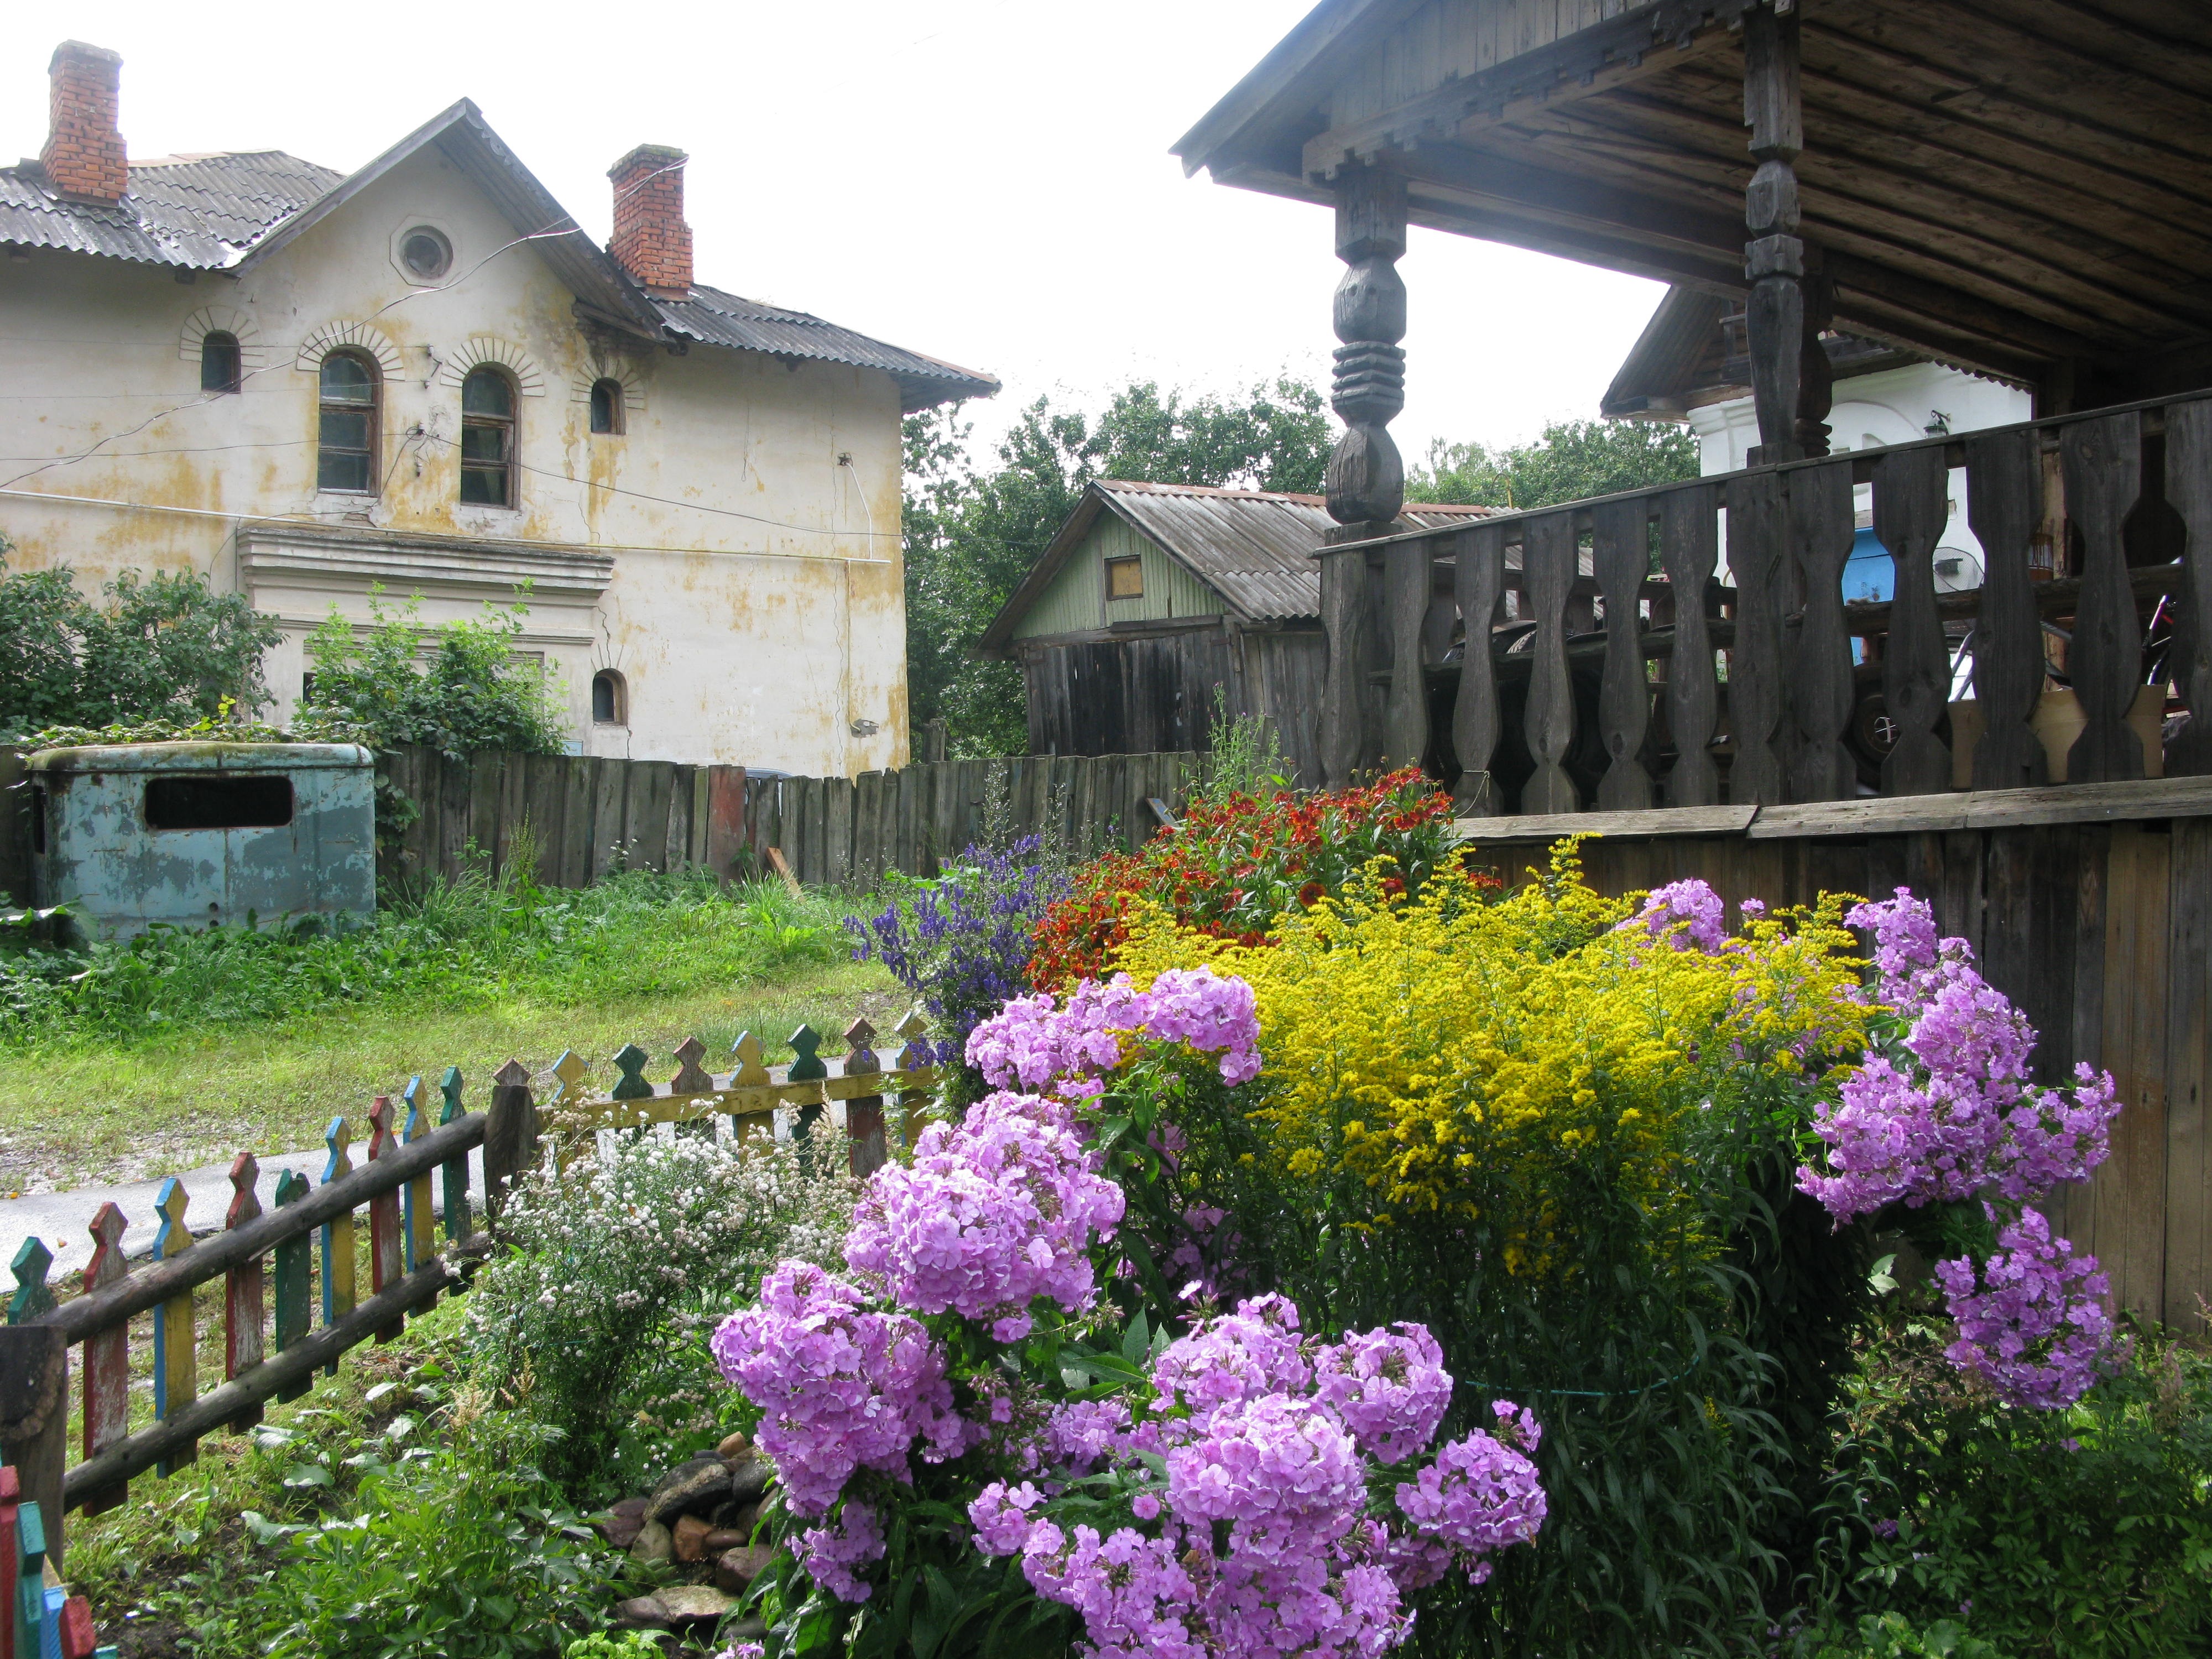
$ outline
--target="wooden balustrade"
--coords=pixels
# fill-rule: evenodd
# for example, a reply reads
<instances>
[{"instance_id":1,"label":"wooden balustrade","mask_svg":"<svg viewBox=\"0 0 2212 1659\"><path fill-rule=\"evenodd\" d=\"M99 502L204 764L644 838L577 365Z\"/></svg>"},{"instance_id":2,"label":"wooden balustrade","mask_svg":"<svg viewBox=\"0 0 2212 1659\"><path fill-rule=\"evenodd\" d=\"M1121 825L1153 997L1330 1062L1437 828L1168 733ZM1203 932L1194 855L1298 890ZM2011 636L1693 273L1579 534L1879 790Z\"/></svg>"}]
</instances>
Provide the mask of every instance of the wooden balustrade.
<instances>
[{"instance_id":1,"label":"wooden balustrade","mask_svg":"<svg viewBox=\"0 0 2212 1659\"><path fill-rule=\"evenodd\" d=\"M1322 550L1333 706L1332 786L1374 769L1420 763L1451 786L1466 816L1754 805L2125 780L2212 771L2212 563L2197 551L2212 545L2212 398L2141 404L1853 453L1790 461L1437 530L1334 544ZM1846 600L1843 571L1866 524L1892 561L1892 598L1876 604ZM1939 592L1937 551L1960 507L1984 555L1978 587ZM2171 742L2146 738L2142 693L2149 678L2193 718ZM2054 690L2079 712L2080 735L2054 751L2054 720L2037 730L2038 703ZM2045 502L2047 455L2063 479L2063 518ZM2055 571L2030 550L2051 543L2077 550ZM1971 634L1971 704L1954 698Z\"/></svg>"},{"instance_id":2,"label":"wooden balustrade","mask_svg":"<svg viewBox=\"0 0 2212 1659\"><path fill-rule=\"evenodd\" d=\"M592 1090L590 1063L568 1052L551 1068L558 1090L540 1115L526 1068L512 1060L495 1076L488 1112L468 1111L458 1068L444 1073L435 1127L423 1078L410 1079L398 1098L374 1097L365 1156L355 1165L352 1128L342 1116L329 1124L321 1183L283 1169L265 1204L260 1161L243 1152L229 1166L230 1196L221 1231L195 1240L186 1222L190 1197L179 1179L161 1184L152 1262L131 1271L121 1251L128 1219L115 1204L104 1205L88 1227L94 1244L78 1297L58 1304L46 1280L54 1256L40 1239L27 1240L13 1264L17 1282L0 1335L0 1441L11 1468L0 1472L0 1523L42 1527L41 1559L62 1559L62 1515L74 1507L94 1515L125 1501L131 1480L153 1468L165 1474L192 1462L203 1436L251 1430L267 1401L297 1400L353 1346L391 1340L454 1281L480 1239L471 1196L470 1153L482 1149L483 1214L495 1219L514 1177L538 1164L546 1140L564 1168L597 1133L669 1121L695 1133L728 1116L734 1141L774 1133L779 1110L796 1139L817 1135L842 1102L848 1169L865 1176L892 1155L884 1108L895 1099L898 1143L911 1150L940 1073L919 1012L899 1023L903 1048L888 1066L872 1048L877 1033L864 1018L850 1022L842 1059L820 1056L821 1036L804 1024L792 1036L793 1061L771 1071L757 1037L739 1036L728 1073L707 1073L696 1037L678 1047L676 1076L663 1085L645 1079L651 1056L634 1043L611 1057L616 1078L604 1095ZM201 1394L197 1290L222 1279L222 1384ZM152 1316L152 1421L134 1431L131 1424L130 1325L140 1315ZM82 1460L68 1467L70 1347L82 1346ZM368 1210L370 1294L358 1297L356 1218ZM17 1523L8 1482L20 1478L28 1523ZM0 1659L15 1652L0 1632ZM9 1545L0 1536L0 1576Z\"/></svg>"}]
</instances>

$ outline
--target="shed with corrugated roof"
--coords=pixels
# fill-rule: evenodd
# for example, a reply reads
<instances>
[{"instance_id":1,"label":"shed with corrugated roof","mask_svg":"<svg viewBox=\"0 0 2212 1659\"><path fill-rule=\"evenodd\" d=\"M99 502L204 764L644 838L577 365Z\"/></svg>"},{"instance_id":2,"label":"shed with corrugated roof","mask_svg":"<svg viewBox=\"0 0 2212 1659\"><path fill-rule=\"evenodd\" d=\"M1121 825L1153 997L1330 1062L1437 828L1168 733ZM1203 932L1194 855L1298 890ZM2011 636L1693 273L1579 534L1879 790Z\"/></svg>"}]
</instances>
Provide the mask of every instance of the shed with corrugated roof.
<instances>
[{"instance_id":1,"label":"shed with corrugated roof","mask_svg":"<svg viewBox=\"0 0 2212 1659\"><path fill-rule=\"evenodd\" d=\"M1323 666L1318 563L1314 555L1333 523L1320 495L1097 479L979 641L983 654L1023 665L1031 752L1096 755L1209 749L1217 708L1268 718L1301 781L1318 781L1318 705ZM1416 503L1405 510L1403 528L1434 527L1486 514L1484 507Z\"/></svg>"}]
</instances>

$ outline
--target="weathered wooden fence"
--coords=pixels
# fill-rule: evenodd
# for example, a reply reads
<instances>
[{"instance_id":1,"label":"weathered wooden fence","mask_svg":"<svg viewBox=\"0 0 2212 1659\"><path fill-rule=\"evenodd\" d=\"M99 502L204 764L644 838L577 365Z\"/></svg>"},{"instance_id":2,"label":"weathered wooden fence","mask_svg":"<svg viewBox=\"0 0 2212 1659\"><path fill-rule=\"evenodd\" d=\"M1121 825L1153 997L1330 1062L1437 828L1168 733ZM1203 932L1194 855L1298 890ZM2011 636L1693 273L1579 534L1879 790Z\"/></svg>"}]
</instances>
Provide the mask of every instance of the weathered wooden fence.
<instances>
[{"instance_id":1,"label":"weathered wooden fence","mask_svg":"<svg viewBox=\"0 0 2212 1659\"><path fill-rule=\"evenodd\" d=\"M1150 800L1179 811L1203 765L1197 753L933 762L848 778L750 778L742 769L589 757L527 757L487 753L459 760L415 748L387 757L381 775L416 813L379 863L381 890L431 872L453 878L470 866L472 848L496 871L506 867L526 823L534 846L536 878L544 886L580 888L618 868L707 869L720 876L758 867L769 848L778 848L799 879L811 884L866 884L893 871L927 876L977 837L994 794L1004 799L1006 822L1019 833L1049 832L1086 852L1114 843L1133 848L1159 827Z\"/></svg>"},{"instance_id":2,"label":"weathered wooden fence","mask_svg":"<svg viewBox=\"0 0 2212 1659\"><path fill-rule=\"evenodd\" d=\"M222 1231L195 1241L185 1219L187 1194L176 1178L161 1185L152 1261L132 1271L120 1249L128 1218L111 1202L90 1223L94 1248L76 1297L58 1304L47 1279L54 1254L40 1239L27 1239L12 1264L17 1281L0 1335L0 1452L14 1468L57 1574L64 1556L63 1515L73 1508L94 1515L126 1502L131 1480L151 1468L165 1475L193 1462L202 1437L252 1429L266 1401L297 1400L352 1346L389 1340L480 1258L488 1242L477 1215L495 1218L516 1174L538 1166L548 1141L564 1170L598 1132L670 1121L707 1133L726 1115L735 1143L778 1133L808 1140L842 1103L848 1168L864 1174L888 1157L884 1097L898 1099L901 1139L909 1145L939 1072L918 1013L898 1026L907 1045L887 1068L869 1046L877 1034L863 1018L846 1028L847 1054L823 1056L823 1036L804 1024L791 1036L792 1061L770 1069L757 1037L740 1036L726 1073L704 1070L705 1047L693 1037L675 1050L676 1075L657 1085L644 1078L653 1056L628 1044L599 1071L572 1050L550 1067L554 1088L541 1120L528 1069L511 1059L495 1077L486 1111L467 1110L462 1074L450 1067L434 1096L416 1076L398 1098L379 1096L367 1116L368 1144L359 1168L352 1162L352 1127L341 1117L330 1125L322 1182L283 1170L264 1209L258 1159L242 1152L229 1170L233 1193ZM223 1279L223 1383L201 1396L195 1290ZM131 1427L131 1323L151 1315L151 1420ZM70 1348L80 1348L81 1460L69 1462ZM356 1217L368 1210L368 1294L363 1297ZM6 1557L9 1496L0 1476L0 1561ZM481 1148L483 1181L471 1196L469 1156ZM0 1659L19 1651L0 1639Z\"/></svg>"}]
</instances>

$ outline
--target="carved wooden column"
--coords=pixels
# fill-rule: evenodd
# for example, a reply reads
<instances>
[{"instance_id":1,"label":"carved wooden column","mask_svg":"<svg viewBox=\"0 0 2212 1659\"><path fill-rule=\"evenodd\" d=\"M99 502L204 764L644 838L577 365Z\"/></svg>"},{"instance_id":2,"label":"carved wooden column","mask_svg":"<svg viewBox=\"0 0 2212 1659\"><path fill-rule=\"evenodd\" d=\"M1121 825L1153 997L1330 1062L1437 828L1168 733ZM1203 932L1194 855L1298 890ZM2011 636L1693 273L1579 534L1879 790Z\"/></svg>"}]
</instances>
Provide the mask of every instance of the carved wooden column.
<instances>
[{"instance_id":1,"label":"carved wooden column","mask_svg":"<svg viewBox=\"0 0 2212 1659\"><path fill-rule=\"evenodd\" d=\"M1339 527L1328 538L1335 544L1390 534L1403 502L1404 466L1387 425L1402 408L1407 295L1395 265L1406 247L1407 206L1403 178L1374 167L1347 167L1338 179L1335 251L1348 267L1335 292L1333 323L1340 344L1335 352L1332 406L1346 424L1327 466L1327 508ZM1382 736L1369 677L1375 621L1364 551L1332 552L1321 552L1323 625L1329 643L1320 756L1327 785L1340 787L1378 759Z\"/></svg>"},{"instance_id":2,"label":"carved wooden column","mask_svg":"<svg viewBox=\"0 0 2212 1659\"><path fill-rule=\"evenodd\" d=\"M1833 324L1834 291L1832 281L1816 272L1809 272L1802 287L1805 304L1800 350L1800 385L1794 436L1802 453L1808 458L1825 457L1830 453L1832 428L1826 422L1833 403L1833 368L1821 337Z\"/></svg>"},{"instance_id":3,"label":"carved wooden column","mask_svg":"<svg viewBox=\"0 0 2212 1659\"><path fill-rule=\"evenodd\" d=\"M1798 459L1804 453L1798 431L1807 334L1804 245L1799 237L1800 206L1794 161L1802 147L1798 15L1778 8L1783 0L1766 0L1744 13L1745 125L1752 130L1749 149L1759 163L1747 196L1746 278L1749 285L1747 316L1754 402L1761 440L1748 456L1753 465Z\"/></svg>"}]
</instances>

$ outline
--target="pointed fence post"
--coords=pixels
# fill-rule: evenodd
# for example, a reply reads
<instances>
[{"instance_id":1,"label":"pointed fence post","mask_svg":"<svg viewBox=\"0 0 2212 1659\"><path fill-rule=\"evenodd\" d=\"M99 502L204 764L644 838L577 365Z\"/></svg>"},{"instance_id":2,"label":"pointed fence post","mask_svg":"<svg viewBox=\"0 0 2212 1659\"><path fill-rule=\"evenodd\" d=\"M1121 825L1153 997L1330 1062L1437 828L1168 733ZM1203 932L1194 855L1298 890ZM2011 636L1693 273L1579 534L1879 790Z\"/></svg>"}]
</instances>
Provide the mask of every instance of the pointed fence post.
<instances>
[{"instance_id":1,"label":"pointed fence post","mask_svg":"<svg viewBox=\"0 0 2212 1659\"><path fill-rule=\"evenodd\" d=\"M465 1151L441 1166L446 1238L458 1242L471 1237L472 1226L468 1194L469 1178L467 1155ZM451 1124L465 1114L462 1103L463 1077L458 1066L449 1066L439 1085L444 1102L440 1116L440 1127Z\"/></svg>"},{"instance_id":2,"label":"pointed fence post","mask_svg":"<svg viewBox=\"0 0 2212 1659\"><path fill-rule=\"evenodd\" d=\"M849 1098L845 1103L850 1173L866 1178L887 1160L883 1097L877 1095ZM847 1078L879 1073L883 1069L880 1060L870 1046L877 1035L872 1024L863 1017L855 1018L844 1033L849 1050L842 1066Z\"/></svg>"},{"instance_id":3,"label":"pointed fence post","mask_svg":"<svg viewBox=\"0 0 2212 1659\"><path fill-rule=\"evenodd\" d=\"M928 1024L920 1008L915 1008L894 1029L906 1042L896 1061L896 1070L903 1073L920 1071L936 1064L935 1047L927 1041ZM910 1158L923 1125L930 1096L926 1089L907 1089L900 1091L902 1143Z\"/></svg>"},{"instance_id":4,"label":"pointed fence post","mask_svg":"<svg viewBox=\"0 0 2212 1659\"><path fill-rule=\"evenodd\" d=\"M42 1504L24 1490L16 1507L13 1559L15 1580L10 1607L14 1641L14 1659L44 1659L44 1576L48 1552L46 1521Z\"/></svg>"},{"instance_id":5,"label":"pointed fence post","mask_svg":"<svg viewBox=\"0 0 2212 1659\"><path fill-rule=\"evenodd\" d=\"M808 1024L803 1024L793 1033L788 1042L795 1054L787 1072L787 1083L827 1079L827 1066L816 1054L823 1037ZM810 1142L815 1126L823 1119L826 1108L823 1100L796 1105L791 1138L799 1142Z\"/></svg>"},{"instance_id":6,"label":"pointed fence post","mask_svg":"<svg viewBox=\"0 0 2212 1659\"><path fill-rule=\"evenodd\" d=\"M188 1289L164 1302L155 1312L154 1373L155 1416L165 1422L190 1406L197 1398L196 1331L193 1291ZM154 1261L173 1260L191 1247L191 1236L183 1218L190 1199L180 1180L173 1176L163 1182L155 1206L161 1218L153 1248ZM197 1442L191 1442L157 1463L157 1473L164 1478L197 1461Z\"/></svg>"},{"instance_id":7,"label":"pointed fence post","mask_svg":"<svg viewBox=\"0 0 2212 1659\"><path fill-rule=\"evenodd\" d=\"M320 1237L323 1323L328 1327L349 1314L356 1304L356 1244L354 1212L350 1211L322 1226ZM332 1118L325 1135L329 1154L320 1181L325 1187L354 1170L349 1153L351 1131L343 1115ZM325 1376L336 1376L338 1367L335 1357L325 1368Z\"/></svg>"},{"instance_id":8,"label":"pointed fence post","mask_svg":"<svg viewBox=\"0 0 2212 1659\"><path fill-rule=\"evenodd\" d=\"M555 1061L552 1070L558 1085L552 1103L556 1108L572 1109L581 1103L586 1093L590 1063L573 1050L567 1050ZM586 1139L596 1148L596 1131L568 1129L559 1134L556 1147L556 1164L558 1170L564 1170L580 1156Z\"/></svg>"},{"instance_id":9,"label":"pointed fence post","mask_svg":"<svg viewBox=\"0 0 2212 1659\"><path fill-rule=\"evenodd\" d=\"M52 1252L38 1237L26 1237L14 1258L11 1268L18 1286L9 1298L6 1323L15 1326L29 1322L55 1307L55 1298L46 1280L53 1260Z\"/></svg>"},{"instance_id":10,"label":"pointed fence post","mask_svg":"<svg viewBox=\"0 0 2212 1659\"><path fill-rule=\"evenodd\" d=\"M404 1274L401 1205L398 1192L389 1190L369 1200L372 1293L380 1293L398 1282ZM396 1145L392 1131L392 1103L388 1097L375 1096L369 1115L372 1134L367 1157L368 1168L390 1156ZM380 1344L391 1341L404 1331L404 1318L380 1328L374 1340Z\"/></svg>"},{"instance_id":11,"label":"pointed fence post","mask_svg":"<svg viewBox=\"0 0 2212 1659\"><path fill-rule=\"evenodd\" d=\"M275 1248L275 1346L279 1353L307 1338L310 1327L311 1235L304 1231L278 1243ZM311 1184L304 1175L287 1170L279 1175L274 1199L279 1209L299 1202L307 1196ZM307 1394L311 1381L305 1377L276 1395L279 1402L289 1402Z\"/></svg>"},{"instance_id":12,"label":"pointed fence post","mask_svg":"<svg viewBox=\"0 0 2212 1659\"><path fill-rule=\"evenodd\" d=\"M261 1363L264 1354L264 1259L258 1256L228 1271L225 1285L225 1377L228 1382ZM256 1191L259 1170L252 1153L242 1151L234 1159L228 1176L234 1192L226 1214L226 1230L235 1230L258 1218L263 1212ZM227 1426L234 1433L243 1433L262 1421L263 1408L254 1405L231 1419Z\"/></svg>"},{"instance_id":13,"label":"pointed fence post","mask_svg":"<svg viewBox=\"0 0 2212 1659\"><path fill-rule=\"evenodd\" d=\"M53 1297L46 1281L53 1257L42 1241L27 1238L13 1261L18 1288L10 1299L8 1327L0 1334L0 1456L17 1472L26 1499L23 1510L52 1516L57 1560L69 1415L67 1342L60 1331L38 1322L53 1307Z\"/></svg>"},{"instance_id":14,"label":"pointed fence post","mask_svg":"<svg viewBox=\"0 0 2212 1659\"><path fill-rule=\"evenodd\" d=\"M404 1272L410 1273L434 1253L434 1200L432 1176L427 1171L402 1188L404 1257ZM410 1145L428 1131L422 1108L424 1082L419 1074L411 1078L403 1092L404 1114L399 1145Z\"/></svg>"},{"instance_id":15,"label":"pointed fence post","mask_svg":"<svg viewBox=\"0 0 2212 1659\"><path fill-rule=\"evenodd\" d=\"M128 1434L128 1322L120 1322L108 1329L87 1337L83 1344L84 1376L82 1446L84 1458L91 1460ZM88 1225L94 1248L83 1273L83 1294L91 1295L121 1279L126 1271L120 1243L129 1224L118 1207L112 1201L104 1204ZM126 1500L128 1482L120 1482L88 1495L82 1507L87 1516L101 1514Z\"/></svg>"},{"instance_id":16,"label":"pointed fence post","mask_svg":"<svg viewBox=\"0 0 2212 1659\"><path fill-rule=\"evenodd\" d=\"M773 1080L765 1064L762 1042L753 1033L747 1031L740 1033L731 1049L733 1066L727 1086L732 1090L765 1086ZM733 1111L731 1115L732 1143L741 1146L764 1126L773 1138L773 1111L763 1114L757 1111Z\"/></svg>"},{"instance_id":17,"label":"pointed fence post","mask_svg":"<svg viewBox=\"0 0 2212 1659\"><path fill-rule=\"evenodd\" d=\"M488 1219L495 1221L507 1201L514 1182L525 1171L538 1165L539 1140L537 1114L530 1087L530 1072L517 1059L510 1058L494 1075L483 1151L485 1201Z\"/></svg>"},{"instance_id":18,"label":"pointed fence post","mask_svg":"<svg viewBox=\"0 0 2212 1659\"><path fill-rule=\"evenodd\" d=\"M714 1079L699 1063L707 1052L705 1045L696 1036L687 1037L673 1052L680 1067L669 1086L671 1099L693 1097L714 1092ZM702 1137L712 1140L714 1132L711 1114L687 1121L678 1121L675 1133L680 1136Z\"/></svg>"}]
</instances>

